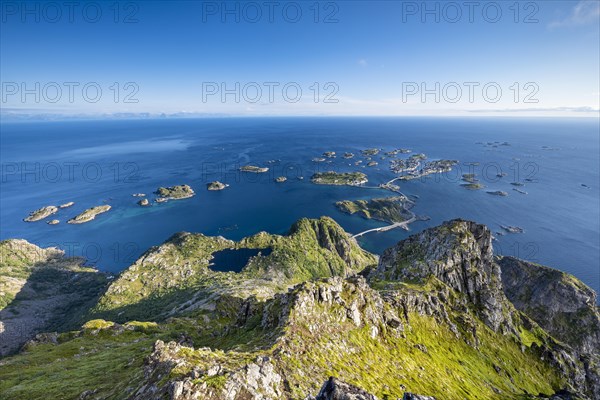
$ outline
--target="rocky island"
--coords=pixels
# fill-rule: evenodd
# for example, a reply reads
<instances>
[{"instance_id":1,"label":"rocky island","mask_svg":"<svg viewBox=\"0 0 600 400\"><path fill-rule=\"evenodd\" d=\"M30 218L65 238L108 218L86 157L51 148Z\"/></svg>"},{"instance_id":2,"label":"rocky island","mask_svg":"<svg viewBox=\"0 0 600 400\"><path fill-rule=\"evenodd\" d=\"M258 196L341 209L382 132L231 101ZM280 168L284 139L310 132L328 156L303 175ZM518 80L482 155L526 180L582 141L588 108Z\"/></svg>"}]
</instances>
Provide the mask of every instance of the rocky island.
<instances>
[{"instance_id":1,"label":"rocky island","mask_svg":"<svg viewBox=\"0 0 600 400\"><path fill-rule=\"evenodd\" d=\"M261 167L249 165L245 166L242 166L240 169L241 172L258 173L265 173L269 171L269 168L267 167Z\"/></svg>"},{"instance_id":2,"label":"rocky island","mask_svg":"<svg viewBox=\"0 0 600 400\"><path fill-rule=\"evenodd\" d=\"M195 194L194 190L188 185L176 185L178 186L166 187L159 187L154 193L161 199L166 200L176 200L189 198L194 196Z\"/></svg>"},{"instance_id":3,"label":"rocky island","mask_svg":"<svg viewBox=\"0 0 600 400\"><path fill-rule=\"evenodd\" d=\"M215 181L207 184L207 190L212 191L220 191L230 186L227 184L225 184L219 181Z\"/></svg>"},{"instance_id":4,"label":"rocky island","mask_svg":"<svg viewBox=\"0 0 600 400\"><path fill-rule=\"evenodd\" d=\"M31 212L23 221L28 222L34 222L39 221L46 218L51 215L56 213L58 211L58 207L54 206L47 206Z\"/></svg>"},{"instance_id":5,"label":"rocky island","mask_svg":"<svg viewBox=\"0 0 600 400\"><path fill-rule=\"evenodd\" d=\"M149 206L150 206L150 203L148 199L145 198L140 200L136 203L139 205L144 207Z\"/></svg>"},{"instance_id":6,"label":"rocky island","mask_svg":"<svg viewBox=\"0 0 600 400\"><path fill-rule=\"evenodd\" d=\"M415 171L420 165L420 161L416 158L410 157L407 159L397 159L391 160L390 164L390 168L392 172L399 174L401 173Z\"/></svg>"},{"instance_id":7,"label":"rocky island","mask_svg":"<svg viewBox=\"0 0 600 400\"><path fill-rule=\"evenodd\" d=\"M512 234L523 233L524 231L524 229L520 227L514 226L506 226L502 225L501 228L507 232Z\"/></svg>"},{"instance_id":8,"label":"rocky island","mask_svg":"<svg viewBox=\"0 0 600 400\"><path fill-rule=\"evenodd\" d=\"M361 154L364 156L374 156L380 153L380 149L374 148L372 148L370 149L361 150Z\"/></svg>"},{"instance_id":9,"label":"rocky island","mask_svg":"<svg viewBox=\"0 0 600 400\"><path fill-rule=\"evenodd\" d=\"M278 183L282 183L287 181L287 177L283 176L280 176L274 179L274 181Z\"/></svg>"},{"instance_id":10,"label":"rocky island","mask_svg":"<svg viewBox=\"0 0 600 400\"><path fill-rule=\"evenodd\" d=\"M485 186L479 183L464 183L466 184L461 184L461 188L462 187L469 190L479 190L484 188Z\"/></svg>"},{"instance_id":11,"label":"rocky island","mask_svg":"<svg viewBox=\"0 0 600 400\"><path fill-rule=\"evenodd\" d=\"M60 223L60 220L56 219L54 219L47 221L47 224L50 225L56 225Z\"/></svg>"},{"instance_id":12,"label":"rocky island","mask_svg":"<svg viewBox=\"0 0 600 400\"><path fill-rule=\"evenodd\" d=\"M101 205L103 206L98 206L87 209L75 217L68 220L67 223L70 224L77 224L86 223L90 221L94 220L97 215L107 212L111 209L111 205Z\"/></svg>"},{"instance_id":13,"label":"rocky island","mask_svg":"<svg viewBox=\"0 0 600 400\"><path fill-rule=\"evenodd\" d=\"M71 201L72 202L68 202L59 206L60 209L62 209L70 207L74 205L75 203Z\"/></svg>"},{"instance_id":14,"label":"rocky island","mask_svg":"<svg viewBox=\"0 0 600 400\"><path fill-rule=\"evenodd\" d=\"M478 182L478 179L477 179L475 174L472 173L462 174L462 180L469 183L473 183Z\"/></svg>"},{"instance_id":15,"label":"rocky island","mask_svg":"<svg viewBox=\"0 0 600 400\"><path fill-rule=\"evenodd\" d=\"M368 182L368 178L365 174L360 172L356 172L340 173L332 171L327 171L329 172L316 173L311 176L311 182L316 184L331 185L345 185L356 186L361 185Z\"/></svg>"},{"instance_id":16,"label":"rocky island","mask_svg":"<svg viewBox=\"0 0 600 400\"><path fill-rule=\"evenodd\" d=\"M506 191L502 191L498 190L499 191L487 191L488 194L498 196L504 197L508 196L508 193Z\"/></svg>"},{"instance_id":17,"label":"rocky island","mask_svg":"<svg viewBox=\"0 0 600 400\"><path fill-rule=\"evenodd\" d=\"M402 222L411 218L412 214L407 210L412 206L412 202L408 201L404 196L395 196L397 197L378 198L367 200L347 201L340 201L335 203L336 207L341 211L350 215L357 214L366 219L372 219L385 222L393 223Z\"/></svg>"},{"instance_id":18,"label":"rocky island","mask_svg":"<svg viewBox=\"0 0 600 400\"><path fill-rule=\"evenodd\" d=\"M387 153L385 154L391 155L389 156L400 154L408 154L412 152L412 150L411 149L403 148L398 148Z\"/></svg>"}]
</instances>

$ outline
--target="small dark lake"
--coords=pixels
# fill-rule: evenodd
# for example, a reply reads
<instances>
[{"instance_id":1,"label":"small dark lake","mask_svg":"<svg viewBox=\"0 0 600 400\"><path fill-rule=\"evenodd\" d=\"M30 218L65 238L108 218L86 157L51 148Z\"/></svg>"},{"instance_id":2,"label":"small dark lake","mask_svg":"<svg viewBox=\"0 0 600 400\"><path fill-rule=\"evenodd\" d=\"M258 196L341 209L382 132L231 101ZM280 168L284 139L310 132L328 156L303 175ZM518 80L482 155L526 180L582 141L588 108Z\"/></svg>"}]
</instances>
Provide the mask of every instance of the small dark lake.
<instances>
[{"instance_id":1,"label":"small dark lake","mask_svg":"<svg viewBox=\"0 0 600 400\"><path fill-rule=\"evenodd\" d=\"M267 256L272 252L272 248L256 249L243 248L241 249L228 249L216 252L212 254L214 258L211 261L209 268L214 271L225 272L240 272L245 265L247 264L250 258L258 255Z\"/></svg>"}]
</instances>

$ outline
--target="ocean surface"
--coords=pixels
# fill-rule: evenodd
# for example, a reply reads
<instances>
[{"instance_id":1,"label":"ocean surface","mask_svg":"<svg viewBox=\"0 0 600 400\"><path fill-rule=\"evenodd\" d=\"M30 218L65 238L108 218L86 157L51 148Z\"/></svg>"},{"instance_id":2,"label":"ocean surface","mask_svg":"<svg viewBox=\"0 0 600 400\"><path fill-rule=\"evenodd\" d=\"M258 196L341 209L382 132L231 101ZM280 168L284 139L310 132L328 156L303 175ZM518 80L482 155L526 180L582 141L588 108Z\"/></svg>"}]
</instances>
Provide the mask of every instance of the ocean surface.
<instances>
[{"instance_id":1,"label":"ocean surface","mask_svg":"<svg viewBox=\"0 0 600 400\"><path fill-rule=\"evenodd\" d=\"M379 148L388 151L401 147L424 153L431 159L455 159L461 163L451 172L399 183L403 192L416 198L415 212L431 220L412 223L409 232L400 229L365 235L358 240L365 249L378 253L409 235L453 218L465 218L489 225L493 232L503 232L501 225L523 227L522 234L496 234L495 252L527 259L572 273L598 292L600 288L600 129L598 119L448 118L217 118L3 123L0 127L1 187L0 196L0 239L23 238L41 246L58 246L72 256L82 256L102 271L118 272L134 262L147 249L164 241L176 232L186 231L223 236L234 240L262 231L284 235L299 217L331 216L351 234L387 224L341 213L334 207L334 202L394 195L382 189L312 185L309 178L315 171L362 171L369 176L369 186L376 186L396 176L389 170L389 157L374 156L377 167L354 166L362 149ZM157 187L189 183L197 193L195 197L147 207L138 206L133 193L146 193L151 201ZM58 205L74 200L75 206L61 210L53 217L62 221L57 225L22 222L29 212L47 205ZM65 222L86 208L109 203L113 209L86 224L70 225ZM461 187L462 173L475 173L486 188L475 192ZM271 168L266 174L239 173L238 168L249 163ZM217 179L231 186L220 192L208 192L205 185ZM311 161L326 151L337 151L338 157L319 164ZM489 195L486 191L508 191L508 197ZM340 156L347 151L357 155L348 161ZM288 176L286 183L274 183L276 176ZM510 182L524 182L518 194Z\"/></svg>"}]
</instances>

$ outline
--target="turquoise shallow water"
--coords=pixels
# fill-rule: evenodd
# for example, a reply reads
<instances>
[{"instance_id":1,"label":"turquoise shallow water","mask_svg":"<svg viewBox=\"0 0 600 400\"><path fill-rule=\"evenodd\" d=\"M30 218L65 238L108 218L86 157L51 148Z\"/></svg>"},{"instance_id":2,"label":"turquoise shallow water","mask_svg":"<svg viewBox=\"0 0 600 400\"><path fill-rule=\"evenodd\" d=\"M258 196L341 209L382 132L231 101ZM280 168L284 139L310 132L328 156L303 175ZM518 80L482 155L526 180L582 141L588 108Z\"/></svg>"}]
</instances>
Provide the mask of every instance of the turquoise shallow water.
<instances>
[{"instance_id":1,"label":"turquoise shallow water","mask_svg":"<svg viewBox=\"0 0 600 400\"><path fill-rule=\"evenodd\" d=\"M283 235L297 218L330 215L348 231L355 233L385 224L345 215L334 209L334 201L392 195L379 189L311 185L309 178L316 170L364 171L374 186L395 176L388 169L389 159L374 158L378 167L356 167L340 156L347 151L359 154L361 149L376 147L388 151L402 146L428 155L430 159L446 158L460 160L459 166L451 173L400 183L404 193L418 197L415 213L432 218L412 224L410 233L400 230L365 235L359 243L376 254L412 233L452 218L466 218L487 224L496 233L502 224L523 227L525 233L500 235L494 245L497 252L543 263L572 273L598 291L600 287L600 155L598 119L389 118L240 118L232 119L200 119L43 122L1 124L0 153L2 167L0 201L0 238L24 238L42 246L57 245L72 255L85 257L101 270L119 272L151 246L159 244L177 231L190 231L236 239L262 230ZM146 208L139 207L131 194L139 192L150 194L160 185L190 184L197 193L195 197ZM74 200L75 206L58 212L59 226L21 221L31 211L45 205L57 205ZM69 225L64 222L87 207L107 203L114 208L86 225ZM470 192L460 186L460 174L475 172L487 189ZM270 167L267 174L241 174L236 168L249 163ZM204 185L215 179L231 184L221 192L207 192ZM339 155L329 163L315 163L310 160L326 151L336 151ZM527 196L512 190L512 181L524 181ZM486 194L487 190L507 190L507 198ZM287 176L289 181L279 184L272 180L279 175ZM509 142L509 146L486 145L495 142ZM501 171L508 175L500 179L495 176Z\"/></svg>"}]
</instances>

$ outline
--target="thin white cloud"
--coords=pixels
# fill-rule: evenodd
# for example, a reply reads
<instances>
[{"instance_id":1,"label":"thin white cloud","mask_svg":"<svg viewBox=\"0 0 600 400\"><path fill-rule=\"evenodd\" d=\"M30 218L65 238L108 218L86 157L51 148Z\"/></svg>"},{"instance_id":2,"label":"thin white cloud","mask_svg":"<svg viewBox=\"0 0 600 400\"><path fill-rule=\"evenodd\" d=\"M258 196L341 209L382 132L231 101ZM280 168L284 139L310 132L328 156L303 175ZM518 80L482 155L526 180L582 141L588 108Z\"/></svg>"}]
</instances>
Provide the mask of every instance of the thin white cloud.
<instances>
[{"instance_id":1,"label":"thin white cloud","mask_svg":"<svg viewBox=\"0 0 600 400\"><path fill-rule=\"evenodd\" d=\"M498 113L512 113L535 112L542 112L565 113L587 113L596 114L600 113L600 109L594 109L593 107L583 106L578 107L558 107L536 108L517 108L495 109L481 109L467 110L468 112L479 113L487 113L491 112Z\"/></svg>"},{"instance_id":2,"label":"thin white cloud","mask_svg":"<svg viewBox=\"0 0 600 400\"><path fill-rule=\"evenodd\" d=\"M358 64L363 67L366 67L368 64L366 59L360 59L359 61L358 59Z\"/></svg>"},{"instance_id":3,"label":"thin white cloud","mask_svg":"<svg viewBox=\"0 0 600 400\"><path fill-rule=\"evenodd\" d=\"M597 25L600 21L600 1L596 0L582 0L574 6L570 14L564 18L550 23L548 27L554 28L578 26L587 25L595 22Z\"/></svg>"}]
</instances>

